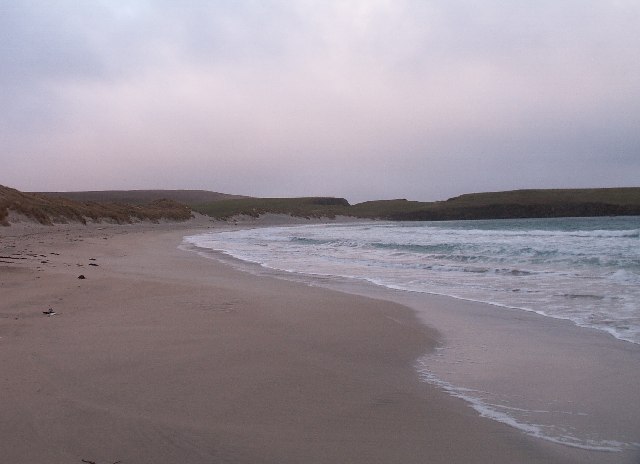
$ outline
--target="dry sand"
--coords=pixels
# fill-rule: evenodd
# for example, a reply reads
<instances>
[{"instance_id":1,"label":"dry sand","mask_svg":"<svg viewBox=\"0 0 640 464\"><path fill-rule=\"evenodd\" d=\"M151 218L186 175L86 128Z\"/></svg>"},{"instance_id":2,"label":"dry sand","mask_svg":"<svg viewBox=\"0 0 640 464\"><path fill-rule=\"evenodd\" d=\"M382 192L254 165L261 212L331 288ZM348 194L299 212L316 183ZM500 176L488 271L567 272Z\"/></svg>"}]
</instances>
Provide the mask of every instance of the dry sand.
<instances>
[{"instance_id":1,"label":"dry sand","mask_svg":"<svg viewBox=\"0 0 640 464\"><path fill-rule=\"evenodd\" d=\"M68 464L86 462L130 464L157 463L550 463L617 462L611 454L590 453L540 441L501 424L481 418L466 404L418 380L414 367L415 360L435 345L439 333L416 322L415 313L402 305L271 278L254 276L178 248L183 235L200 232L208 223L177 225L14 227L0 229L0 462ZM42 314L51 307L57 315Z\"/></svg>"}]
</instances>

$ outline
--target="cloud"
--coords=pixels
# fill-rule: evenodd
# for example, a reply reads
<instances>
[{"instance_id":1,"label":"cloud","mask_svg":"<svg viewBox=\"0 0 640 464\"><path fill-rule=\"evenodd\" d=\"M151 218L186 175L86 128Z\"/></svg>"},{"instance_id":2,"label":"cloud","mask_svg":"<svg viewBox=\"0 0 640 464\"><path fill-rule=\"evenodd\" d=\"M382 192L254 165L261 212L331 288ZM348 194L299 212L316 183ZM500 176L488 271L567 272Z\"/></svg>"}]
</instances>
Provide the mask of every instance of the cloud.
<instances>
[{"instance_id":1,"label":"cloud","mask_svg":"<svg viewBox=\"0 0 640 464\"><path fill-rule=\"evenodd\" d=\"M505 2L356 0L350 1L133 1L69 2L0 2L0 61L7 63L0 78L0 155L5 166L0 182L25 189L150 188L202 188L257 195L335 194L353 198L404 197L434 199L467 191L527 187L635 184L639 170L640 65L634 54L640 47L636 26L640 11L635 2Z\"/></svg>"}]
</instances>

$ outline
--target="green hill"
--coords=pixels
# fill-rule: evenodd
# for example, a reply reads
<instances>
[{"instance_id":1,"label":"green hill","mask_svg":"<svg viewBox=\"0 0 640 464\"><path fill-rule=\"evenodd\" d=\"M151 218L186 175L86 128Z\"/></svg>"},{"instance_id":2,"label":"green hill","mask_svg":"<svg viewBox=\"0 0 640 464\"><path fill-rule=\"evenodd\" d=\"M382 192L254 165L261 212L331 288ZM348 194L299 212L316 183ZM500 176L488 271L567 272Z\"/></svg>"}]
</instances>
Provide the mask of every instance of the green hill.
<instances>
[{"instance_id":1,"label":"green hill","mask_svg":"<svg viewBox=\"0 0 640 464\"><path fill-rule=\"evenodd\" d=\"M256 217L266 213L285 214L300 217L333 217L339 214L348 214L350 204L345 199L328 197L305 197L301 198L250 198L226 200L203 204L193 205L195 211L214 217L224 219L239 215L245 215Z\"/></svg>"}]
</instances>

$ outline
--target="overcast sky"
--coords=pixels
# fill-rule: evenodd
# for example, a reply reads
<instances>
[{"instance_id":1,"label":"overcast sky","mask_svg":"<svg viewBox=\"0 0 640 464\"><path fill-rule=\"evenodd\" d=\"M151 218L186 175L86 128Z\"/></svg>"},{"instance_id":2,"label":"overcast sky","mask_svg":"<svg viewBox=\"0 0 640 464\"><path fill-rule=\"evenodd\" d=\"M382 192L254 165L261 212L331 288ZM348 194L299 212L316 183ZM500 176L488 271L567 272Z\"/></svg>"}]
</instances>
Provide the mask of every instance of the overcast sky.
<instances>
[{"instance_id":1,"label":"overcast sky","mask_svg":"<svg viewBox=\"0 0 640 464\"><path fill-rule=\"evenodd\" d=\"M436 200L468 192L534 188L640 186L640 2L636 0L135 0L0 0L0 184L28 191L52 191L159 188L200 189L260 196L332 195L355 201L385 198Z\"/></svg>"}]
</instances>

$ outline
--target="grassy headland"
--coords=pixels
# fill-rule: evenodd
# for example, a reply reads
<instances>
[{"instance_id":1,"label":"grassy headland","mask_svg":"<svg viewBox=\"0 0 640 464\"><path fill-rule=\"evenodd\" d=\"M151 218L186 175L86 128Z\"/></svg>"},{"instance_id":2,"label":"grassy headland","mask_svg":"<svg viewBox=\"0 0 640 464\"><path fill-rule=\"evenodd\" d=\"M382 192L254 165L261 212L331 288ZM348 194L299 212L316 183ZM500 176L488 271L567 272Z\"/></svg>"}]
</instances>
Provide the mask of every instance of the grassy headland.
<instances>
[{"instance_id":1,"label":"grassy headland","mask_svg":"<svg viewBox=\"0 0 640 464\"><path fill-rule=\"evenodd\" d=\"M447 220L570 217L608 216L623 215L640 215L640 188L604 188L600 189L553 189L523 190L466 194L443 201L431 202L420 202L400 200L365 202L353 206L357 215L363 217L380 217L392 220Z\"/></svg>"}]
</instances>

